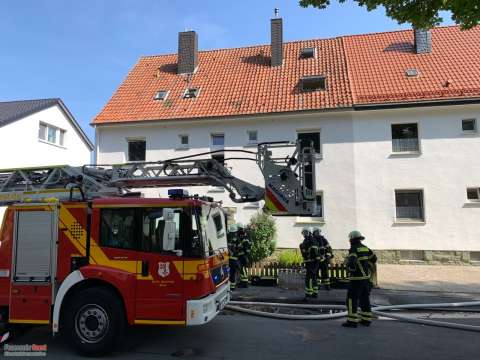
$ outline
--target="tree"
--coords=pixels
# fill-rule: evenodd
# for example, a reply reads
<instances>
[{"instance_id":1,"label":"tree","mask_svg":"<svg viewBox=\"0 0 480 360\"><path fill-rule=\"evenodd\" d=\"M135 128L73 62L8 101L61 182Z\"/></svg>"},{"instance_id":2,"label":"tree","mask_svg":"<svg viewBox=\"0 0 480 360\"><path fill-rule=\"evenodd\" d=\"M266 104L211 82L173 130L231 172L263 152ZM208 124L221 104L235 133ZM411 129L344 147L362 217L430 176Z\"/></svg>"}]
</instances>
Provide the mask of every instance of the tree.
<instances>
[{"instance_id":1,"label":"tree","mask_svg":"<svg viewBox=\"0 0 480 360\"><path fill-rule=\"evenodd\" d=\"M443 20L439 13L441 11L451 11L453 20L464 29L472 28L480 23L480 0L354 0L361 6L366 7L369 12L380 6L385 6L387 16L397 20L400 24L407 23L411 23L414 28L423 29L428 29L440 24ZM330 5L330 0L299 0L300 6L305 7L312 6L321 9L323 9ZM337 0L342 4L346 0Z\"/></svg>"},{"instance_id":2,"label":"tree","mask_svg":"<svg viewBox=\"0 0 480 360\"><path fill-rule=\"evenodd\" d=\"M263 213L258 213L251 218L249 226L252 245L250 257L252 262L256 262L264 259L273 254L276 246L275 240L276 234L276 228L275 219L270 215Z\"/></svg>"}]
</instances>

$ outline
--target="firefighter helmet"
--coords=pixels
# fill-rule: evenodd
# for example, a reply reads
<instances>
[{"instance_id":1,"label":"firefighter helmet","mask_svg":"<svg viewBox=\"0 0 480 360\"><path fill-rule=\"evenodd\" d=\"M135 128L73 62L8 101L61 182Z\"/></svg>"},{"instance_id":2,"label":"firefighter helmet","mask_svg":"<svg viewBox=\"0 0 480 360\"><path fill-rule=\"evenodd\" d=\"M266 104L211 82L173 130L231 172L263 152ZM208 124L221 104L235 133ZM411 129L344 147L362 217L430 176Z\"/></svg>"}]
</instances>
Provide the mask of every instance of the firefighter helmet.
<instances>
[{"instance_id":1,"label":"firefighter helmet","mask_svg":"<svg viewBox=\"0 0 480 360\"><path fill-rule=\"evenodd\" d=\"M360 231L354 230L355 231L351 231L348 236L350 240L364 240L365 238L361 233Z\"/></svg>"}]
</instances>

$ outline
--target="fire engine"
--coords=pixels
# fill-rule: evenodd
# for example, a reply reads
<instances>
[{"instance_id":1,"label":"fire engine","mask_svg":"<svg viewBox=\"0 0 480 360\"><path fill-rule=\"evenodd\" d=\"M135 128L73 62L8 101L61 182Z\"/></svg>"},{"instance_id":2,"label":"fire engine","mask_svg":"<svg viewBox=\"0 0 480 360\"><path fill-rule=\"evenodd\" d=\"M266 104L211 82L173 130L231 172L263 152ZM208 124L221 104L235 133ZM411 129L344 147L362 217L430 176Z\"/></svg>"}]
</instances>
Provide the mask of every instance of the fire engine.
<instances>
[{"instance_id":1,"label":"fire engine","mask_svg":"<svg viewBox=\"0 0 480 360\"><path fill-rule=\"evenodd\" d=\"M265 180L265 188L250 184L234 176L227 167L213 159L198 159L201 154L155 162L132 163L119 165L92 165L80 167L60 166L0 170L0 204L3 208L3 220L0 212L0 318L8 327L16 324L49 325L53 334L62 333L76 350L86 355L101 355L111 350L119 340L127 325L202 325L214 319L229 300L228 254L226 238L226 218L220 202L199 195L189 196L182 189L168 189L169 198L143 198L137 189L150 188L207 185L222 186L228 191L233 202L265 201L265 208L274 215L312 215L315 210L315 187L305 182L307 177L315 179L313 147L303 147L297 143L264 143L258 145L257 152L233 150L253 154ZM273 157L272 150L291 147L289 157Z\"/></svg>"}]
</instances>

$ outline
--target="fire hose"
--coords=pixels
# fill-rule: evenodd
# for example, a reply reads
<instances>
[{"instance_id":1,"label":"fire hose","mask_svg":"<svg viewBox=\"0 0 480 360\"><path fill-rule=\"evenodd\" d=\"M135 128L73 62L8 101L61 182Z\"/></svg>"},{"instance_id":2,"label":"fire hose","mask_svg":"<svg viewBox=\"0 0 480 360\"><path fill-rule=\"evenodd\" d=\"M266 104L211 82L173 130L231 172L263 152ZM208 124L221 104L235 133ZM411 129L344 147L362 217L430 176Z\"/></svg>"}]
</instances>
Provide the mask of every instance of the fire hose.
<instances>
[{"instance_id":1,"label":"fire hose","mask_svg":"<svg viewBox=\"0 0 480 360\"><path fill-rule=\"evenodd\" d=\"M275 303L255 302L231 301L225 308L233 311L245 313L252 315L278 319L295 320L326 320L340 318L347 316L346 305L312 304L297 304ZM480 332L480 326L423 319L409 317L390 313L385 311L426 309L437 308L459 308L476 306L480 306L480 301L472 301L470 302L444 303L416 304L377 306L372 307L372 312L377 315L401 321L425 325ZM265 311L244 308L241 306L262 306L282 308L316 309L335 310L343 310L343 311L329 314L307 315L298 315L273 313Z\"/></svg>"}]
</instances>

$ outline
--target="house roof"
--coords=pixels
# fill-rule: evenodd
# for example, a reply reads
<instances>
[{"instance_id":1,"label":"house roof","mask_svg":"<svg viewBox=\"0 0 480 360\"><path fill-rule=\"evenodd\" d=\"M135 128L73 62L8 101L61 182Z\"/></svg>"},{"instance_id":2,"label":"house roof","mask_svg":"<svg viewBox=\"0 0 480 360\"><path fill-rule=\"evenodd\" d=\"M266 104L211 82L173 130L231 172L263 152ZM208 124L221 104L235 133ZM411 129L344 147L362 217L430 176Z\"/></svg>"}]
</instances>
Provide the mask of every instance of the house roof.
<instances>
[{"instance_id":1,"label":"house roof","mask_svg":"<svg viewBox=\"0 0 480 360\"><path fill-rule=\"evenodd\" d=\"M282 66L270 67L270 45L199 52L199 67L196 73L189 76L177 74L177 55L142 56L104 108L93 121L94 125L137 121L205 118L313 110L329 110L353 108L357 105L372 104L385 104L429 100L480 98L480 68L477 63L480 56L480 26L465 32L454 26L432 29L433 48L430 54L416 54L413 50L413 30L338 37L331 39L288 42L284 44L284 62ZM300 88L301 78L310 75L326 75L326 91L303 92ZM301 48L316 47L317 57L302 60L299 56ZM182 99L184 90L191 87L200 87L199 97L193 99ZM154 94L160 90L170 91L166 101L154 100ZM418 77L406 77L407 69L418 69Z\"/></svg>"},{"instance_id":2,"label":"house roof","mask_svg":"<svg viewBox=\"0 0 480 360\"><path fill-rule=\"evenodd\" d=\"M4 102L0 102L0 128L11 123L30 115L53 106L58 105L62 110L70 121L87 146L92 150L94 146L68 109L60 98L52 98L50 99L45 99L25 100Z\"/></svg>"}]
</instances>

